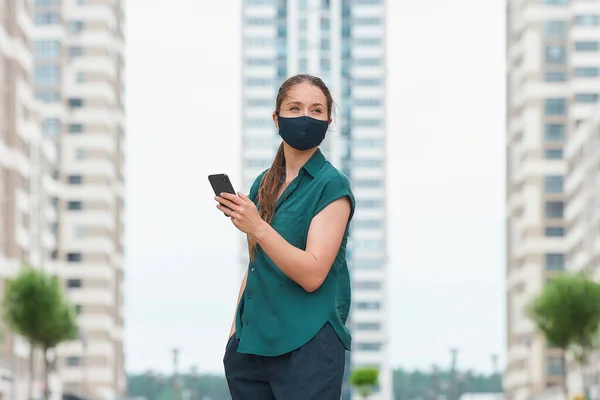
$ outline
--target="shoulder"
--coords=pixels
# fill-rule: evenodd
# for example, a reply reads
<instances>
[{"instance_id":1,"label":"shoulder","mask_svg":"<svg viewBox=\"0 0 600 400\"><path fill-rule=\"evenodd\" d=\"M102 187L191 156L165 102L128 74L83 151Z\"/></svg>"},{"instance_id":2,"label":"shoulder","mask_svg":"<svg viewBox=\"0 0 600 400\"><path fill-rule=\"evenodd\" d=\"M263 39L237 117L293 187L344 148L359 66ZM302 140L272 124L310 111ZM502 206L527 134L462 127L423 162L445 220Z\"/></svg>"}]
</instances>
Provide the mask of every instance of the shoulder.
<instances>
[{"instance_id":1,"label":"shoulder","mask_svg":"<svg viewBox=\"0 0 600 400\"><path fill-rule=\"evenodd\" d=\"M319 179L324 186L324 190L327 192L345 192L352 193L350 180L344 173L335 167L330 163L326 162L319 174Z\"/></svg>"}]
</instances>

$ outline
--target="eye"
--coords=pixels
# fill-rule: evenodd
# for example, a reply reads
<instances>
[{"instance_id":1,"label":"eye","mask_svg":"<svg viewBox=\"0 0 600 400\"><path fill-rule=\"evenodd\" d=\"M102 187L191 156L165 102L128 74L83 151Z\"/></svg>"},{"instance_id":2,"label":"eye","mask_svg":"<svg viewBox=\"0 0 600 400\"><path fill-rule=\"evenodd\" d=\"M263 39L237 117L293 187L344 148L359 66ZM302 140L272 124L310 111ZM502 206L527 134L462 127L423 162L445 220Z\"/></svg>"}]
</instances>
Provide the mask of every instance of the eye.
<instances>
[{"instance_id":1,"label":"eye","mask_svg":"<svg viewBox=\"0 0 600 400\"><path fill-rule=\"evenodd\" d=\"M295 106L294 106L290 108L290 111L299 111L299 108Z\"/></svg>"},{"instance_id":2,"label":"eye","mask_svg":"<svg viewBox=\"0 0 600 400\"><path fill-rule=\"evenodd\" d=\"M319 109L314 109L313 111L314 113L318 113L319 114L323 112Z\"/></svg>"}]
</instances>

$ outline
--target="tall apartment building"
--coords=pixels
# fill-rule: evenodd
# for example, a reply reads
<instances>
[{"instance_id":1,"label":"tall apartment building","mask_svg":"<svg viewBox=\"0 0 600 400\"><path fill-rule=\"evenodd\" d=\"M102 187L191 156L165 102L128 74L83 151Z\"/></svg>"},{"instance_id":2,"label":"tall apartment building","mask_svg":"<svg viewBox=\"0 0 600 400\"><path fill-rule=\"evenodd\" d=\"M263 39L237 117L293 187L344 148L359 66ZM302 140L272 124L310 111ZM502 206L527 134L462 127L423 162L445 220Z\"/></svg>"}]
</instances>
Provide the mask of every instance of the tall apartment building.
<instances>
[{"instance_id":1,"label":"tall apartment building","mask_svg":"<svg viewBox=\"0 0 600 400\"><path fill-rule=\"evenodd\" d=\"M565 190L567 201L565 212L565 223L567 227L566 244L566 263L568 271L586 271L595 281L600 281L600 107L596 107L595 113L576 129L570 137L565 148L565 156L568 166L568 172L565 182ZM589 357L590 365L586 371L586 383L592 386L591 396L596 398L600 391L599 382L594 377L600 355L600 351ZM573 363L567 372L569 389L583 394L583 380L581 368Z\"/></svg>"},{"instance_id":2,"label":"tall apartment building","mask_svg":"<svg viewBox=\"0 0 600 400\"><path fill-rule=\"evenodd\" d=\"M386 77L385 30L385 0L243 0L242 15L242 165L243 187L248 190L256 176L270 166L277 148L281 141L271 119L277 90L285 79L297 73L309 73L321 77L330 87L338 108L322 149L329 160L350 178L357 202L348 254L353 286L353 306L349 323L353 337L353 350L348 356L347 372L351 367L372 366L380 369L380 387L373 399L387 400L392 398L391 375L388 354L386 283L386 251L385 194L386 177L385 82ZM246 247L242 242L241 262L244 271L248 262ZM344 399L350 399L350 389L345 387Z\"/></svg>"},{"instance_id":3,"label":"tall apartment building","mask_svg":"<svg viewBox=\"0 0 600 400\"><path fill-rule=\"evenodd\" d=\"M578 260L577 249L571 248L564 235L573 229L572 222L565 220L565 205L571 198L565 194L565 176L575 173L565 159L565 143L576 139L575 130L589 118L596 106L600 90L600 0L508 0L507 6L507 279L507 367L504 381L508 399L522 399L562 382L561 353L544 341L526 315L526 308L534 296L556 272L566 270L568 262ZM569 213L578 213L576 204Z\"/></svg>"},{"instance_id":4,"label":"tall apartment building","mask_svg":"<svg viewBox=\"0 0 600 400\"><path fill-rule=\"evenodd\" d=\"M59 162L53 173L60 190L54 201L58 210L58 222L52 226L58 244L52 257L65 284L65 289L78 310L79 339L59 347L57 365L64 392L101 400L124 396L125 384L123 338L123 288L124 266L123 262L124 180L124 13L122 0L34 0L35 41L32 45L35 58L34 74L35 96L40 104L43 134L53 140L59 153Z\"/></svg>"},{"instance_id":5,"label":"tall apartment building","mask_svg":"<svg viewBox=\"0 0 600 400\"><path fill-rule=\"evenodd\" d=\"M0 2L0 298L3 294L4 280L15 275L23 263L50 270L54 267L48 262L50 254L57 245L50 227L58 218L51 199L58 192L50 173L57 160L57 149L42 133L40 127L40 111L33 92L34 62L30 47L34 39L33 10L31 2L23 0L8 0ZM24 340L7 332L6 327L2 327L2 339L0 343L0 369L13 380L10 384L3 380L1 390L7 400L18 400L26 398L28 393L29 371L28 364L29 346ZM41 360L36 353L33 381L39 383L41 379ZM37 385L37 390L32 393L39 395L41 388Z\"/></svg>"}]
</instances>

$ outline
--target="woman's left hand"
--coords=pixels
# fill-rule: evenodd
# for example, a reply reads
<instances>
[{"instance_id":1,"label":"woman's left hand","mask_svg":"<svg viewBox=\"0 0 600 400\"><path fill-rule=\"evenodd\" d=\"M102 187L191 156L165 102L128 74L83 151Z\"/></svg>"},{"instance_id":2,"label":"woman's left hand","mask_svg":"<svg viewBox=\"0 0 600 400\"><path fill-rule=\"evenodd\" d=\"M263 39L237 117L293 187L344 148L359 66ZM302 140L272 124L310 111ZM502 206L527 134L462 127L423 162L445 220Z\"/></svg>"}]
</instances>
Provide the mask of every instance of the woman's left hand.
<instances>
[{"instance_id":1,"label":"woman's left hand","mask_svg":"<svg viewBox=\"0 0 600 400\"><path fill-rule=\"evenodd\" d=\"M264 222L260 216L256 206L247 196L239 192L237 196L229 193L221 193L221 195L214 197L217 202L217 208L230 217L234 225L241 231L247 234L253 235L256 231Z\"/></svg>"}]
</instances>

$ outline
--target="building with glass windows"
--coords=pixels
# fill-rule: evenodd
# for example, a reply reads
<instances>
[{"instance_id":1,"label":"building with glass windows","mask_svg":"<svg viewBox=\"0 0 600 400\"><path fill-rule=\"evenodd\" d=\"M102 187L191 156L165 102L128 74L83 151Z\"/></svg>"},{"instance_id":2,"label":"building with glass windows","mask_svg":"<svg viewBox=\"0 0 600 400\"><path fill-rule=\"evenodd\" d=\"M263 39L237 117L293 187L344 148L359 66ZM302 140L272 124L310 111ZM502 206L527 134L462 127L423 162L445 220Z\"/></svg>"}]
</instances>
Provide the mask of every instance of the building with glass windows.
<instances>
[{"instance_id":1,"label":"building with glass windows","mask_svg":"<svg viewBox=\"0 0 600 400\"><path fill-rule=\"evenodd\" d=\"M386 283L386 266L387 256L385 215L386 159L386 142L385 109L386 91L385 16L385 0L243 0L242 28L242 165L243 187L248 190L256 176L269 167L281 140L272 122L276 94L280 84L287 78L297 73L310 73L321 77L331 89L338 108L322 149L330 161L350 178L357 202L349 247L349 262L353 284L353 308L350 315L350 326L353 338L353 349L348 358L348 368L365 366L380 368L380 386L373 399L387 400L392 398L391 375L388 354ZM246 270L248 258L245 241L241 246L241 265ZM350 399L350 391L347 387L344 399Z\"/></svg>"},{"instance_id":2,"label":"building with glass windows","mask_svg":"<svg viewBox=\"0 0 600 400\"><path fill-rule=\"evenodd\" d=\"M124 352L123 348L124 202L124 21L123 2L116 0L33 0L34 39L32 45L34 52L34 77L35 97L38 101L43 135L53 142L59 161L52 171L55 186L59 189L53 200L58 220L52 224L52 237L56 245L50 257L64 283L67 292L77 309L80 334L78 339L60 346L56 366L65 393L89 398L109 400L125 396Z\"/></svg>"},{"instance_id":3,"label":"building with glass windows","mask_svg":"<svg viewBox=\"0 0 600 400\"><path fill-rule=\"evenodd\" d=\"M549 387L560 385L563 378L561 352L545 341L526 314L527 307L532 299L556 273L579 266L581 248L573 245L577 232L571 219L580 212L579 207L591 207L580 203L576 194L567 194L568 188L579 191L574 186L583 172L576 161L576 150L572 150L573 160L567 157L565 147L577 146L579 135L574 132L595 113L600 89L600 0L541 0L533 2L522 0L507 0L507 7L507 211L506 261L507 287L507 363L504 383L508 399L520 400L542 392Z\"/></svg>"}]
</instances>

